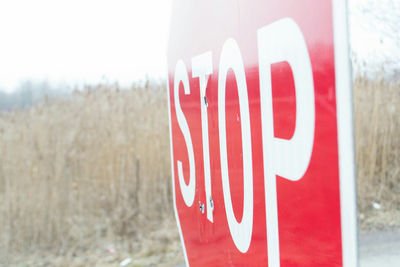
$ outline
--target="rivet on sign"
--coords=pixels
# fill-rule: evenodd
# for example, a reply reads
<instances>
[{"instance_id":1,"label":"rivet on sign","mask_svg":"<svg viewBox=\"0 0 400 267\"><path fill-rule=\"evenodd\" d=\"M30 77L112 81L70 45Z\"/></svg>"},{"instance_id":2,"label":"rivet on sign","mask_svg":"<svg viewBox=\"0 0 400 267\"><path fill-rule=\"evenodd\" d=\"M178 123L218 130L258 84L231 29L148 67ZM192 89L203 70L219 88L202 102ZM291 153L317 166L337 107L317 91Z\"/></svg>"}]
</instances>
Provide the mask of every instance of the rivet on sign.
<instances>
[{"instance_id":1,"label":"rivet on sign","mask_svg":"<svg viewBox=\"0 0 400 267\"><path fill-rule=\"evenodd\" d=\"M204 102L206 107L208 107L207 97L205 95L204 97Z\"/></svg>"},{"instance_id":2,"label":"rivet on sign","mask_svg":"<svg viewBox=\"0 0 400 267\"><path fill-rule=\"evenodd\" d=\"M203 213L204 215L205 206L203 202L202 204L199 200L199 208L202 214Z\"/></svg>"},{"instance_id":3,"label":"rivet on sign","mask_svg":"<svg viewBox=\"0 0 400 267\"><path fill-rule=\"evenodd\" d=\"M210 203L210 207L212 211L214 208L214 203L212 198L211 195L209 201Z\"/></svg>"}]
</instances>

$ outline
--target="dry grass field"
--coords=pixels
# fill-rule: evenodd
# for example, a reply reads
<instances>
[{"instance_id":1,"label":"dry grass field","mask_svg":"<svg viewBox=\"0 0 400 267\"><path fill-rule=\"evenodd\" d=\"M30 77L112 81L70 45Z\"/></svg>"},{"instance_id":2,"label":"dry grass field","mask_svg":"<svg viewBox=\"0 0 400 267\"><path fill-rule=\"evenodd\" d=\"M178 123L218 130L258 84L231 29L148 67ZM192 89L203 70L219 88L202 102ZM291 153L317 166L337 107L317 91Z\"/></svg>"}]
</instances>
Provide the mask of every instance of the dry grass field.
<instances>
[{"instance_id":1,"label":"dry grass field","mask_svg":"<svg viewBox=\"0 0 400 267\"><path fill-rule=\"evenodd\" d=\"M171 188L167 101L165 88L161 85L141 88L135 87L120 91L117 85L92 87L80 92L75 92L71 98L49 101L24 110L0 113L0 265L37 266L116 266L125 258L132 257L133 266L159 265L163 262L173 263L181 259L180 246L173 215ZM400 126L399 110L400 98L400 83L374 81L358 78L354 82L355 100L356 149L357 156L360 223L362 229L400 225Z\"/></svg>"},{"instance_id":2,"label":"dry grass field","mask_svg":"<svg viewBox=\"0 0 400 267\"><path fill-rule=\"evenodd\" d=\"M356 78L354 84L355 131L357 169L358 202L359 212L359 222L362 230L366 230L374 228L396 227L400 226L400 81L396 82L390 82L383 80L376 80L372 81L361 78Z\"/></svg>"},{"instance_id":3,"label":"dry grass field","mask_svg":"<svg viewBox=\"0 0 400 267\"><path fill-rule=\"evenodd\" d=\"M22 255L32 254L39 259L47 255L63 255L73 261L76 255L84 254L88 251L94 251L95 257L114 256L120 251L151 256L157 254L180 253L173 216L172 197L170 187L170 158L166 88L132 88L128 90L119 90L118 86L99 86L74 93L71 99L51 101L22 111L7 112L0 114L0 265L14 263ZM167 227L172 229L156 235L151 234Z\"/></svg>"}]
</instances>

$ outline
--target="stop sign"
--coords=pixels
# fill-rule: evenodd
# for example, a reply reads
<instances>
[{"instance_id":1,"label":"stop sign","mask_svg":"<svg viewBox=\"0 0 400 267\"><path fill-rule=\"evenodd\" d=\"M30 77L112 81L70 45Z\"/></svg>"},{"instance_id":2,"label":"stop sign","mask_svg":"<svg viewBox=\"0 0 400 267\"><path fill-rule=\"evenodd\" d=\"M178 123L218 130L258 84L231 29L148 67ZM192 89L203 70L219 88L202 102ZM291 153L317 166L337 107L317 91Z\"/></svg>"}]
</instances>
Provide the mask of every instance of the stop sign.
<instances>
[{"instance_id":1,"label":"stop sign","mask_svg":"<svg viewBox=\"0 0 400 267\"><path fill-rule=\"evenodd\" d=\"M295 0L220 0L216 1L174 0L168 54L168 72L171 149L175 212L187 265L198 266L357 266L356 221L351 95L345 1Z\"/></svg>"}]
</instances>

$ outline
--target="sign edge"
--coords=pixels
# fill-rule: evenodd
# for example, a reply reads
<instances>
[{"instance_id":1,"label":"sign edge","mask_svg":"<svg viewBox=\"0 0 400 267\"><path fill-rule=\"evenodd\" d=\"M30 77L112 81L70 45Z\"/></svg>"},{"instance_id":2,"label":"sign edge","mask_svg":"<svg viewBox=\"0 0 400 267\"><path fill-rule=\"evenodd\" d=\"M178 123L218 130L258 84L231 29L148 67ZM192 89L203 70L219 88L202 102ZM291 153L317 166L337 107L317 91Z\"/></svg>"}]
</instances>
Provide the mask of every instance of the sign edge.
<instances>
[{"instance_id":1,"label":"sign edge","mask_svg":"<svg viewBox=\"0 0 400 267\"><path fill-rule=\"evenodd\" d=\"M342 262L344 267L353 267L358 266L357 217L356 169L355 164L353 102L353 96L351 80L351 65L349 57L349 40L347 0L332 0L333 20L334 48L335 80L337 115L338 142L340 189L341 229L342 235Z\"/></svg>"},{"instance_id":2,"label":"sign edge","mask_svg":"<svg viewBox=\"0 0 400 267\"><path fill-rule=\"evenodd\" d=\"M169 74L167 69L166 87L167 89L168 112L169 124L169 129L170 149L171 171L172 188L173 200L174 212L177 225L180 237L183 252L186 266L189 266L189 264L185 245L181 227L180 225L180 221L179 216L176 205L176 200L175 183L174 166L173 147L172 134L171 113L170 93L169 78Z\"/></svg>"}]
</instances>

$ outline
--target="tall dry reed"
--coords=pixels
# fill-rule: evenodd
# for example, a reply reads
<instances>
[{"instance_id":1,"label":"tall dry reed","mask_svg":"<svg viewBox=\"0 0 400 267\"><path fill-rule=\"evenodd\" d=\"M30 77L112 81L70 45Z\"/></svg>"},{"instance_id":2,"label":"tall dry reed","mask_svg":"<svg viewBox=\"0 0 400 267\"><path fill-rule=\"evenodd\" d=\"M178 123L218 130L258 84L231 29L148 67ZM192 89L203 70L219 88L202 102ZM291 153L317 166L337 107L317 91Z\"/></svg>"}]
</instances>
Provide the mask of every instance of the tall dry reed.
<instances>
[{"instance_id":1,"label":"tall dry reed","mask_svg":"<svg viewBox=\"0 0 400 267\"><path fill-rule=\"evenodd\" d=\"M28 109L2 113L0 119L0 249L8 255L13 253L46 250L54 254L87 249L103 240L111 242L126 242L128 246L148 233L149 228L158 228L163 218L172 219L172 201L170 187L170 162L168 128L167 101L165 88L140 88L134 87L129 90L119 90L118 86L88 88L83 92L75 92L72 98L42 104Z\"/></svg>"},{"instance_id":2,"label":"tall dry reed","mask_svg":"<svg viewBox=\"0 0 400 267\"><path fill-rule=\"evenodd\" d=\"M358 200L360 215L361 227L371 227L400 226L400 110L400 82L396 82L383 80L370 80L365 78L357 77L354 83L354 97L355 115L357 174Z\"/></svg>"}]
</instances>

